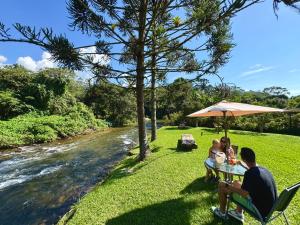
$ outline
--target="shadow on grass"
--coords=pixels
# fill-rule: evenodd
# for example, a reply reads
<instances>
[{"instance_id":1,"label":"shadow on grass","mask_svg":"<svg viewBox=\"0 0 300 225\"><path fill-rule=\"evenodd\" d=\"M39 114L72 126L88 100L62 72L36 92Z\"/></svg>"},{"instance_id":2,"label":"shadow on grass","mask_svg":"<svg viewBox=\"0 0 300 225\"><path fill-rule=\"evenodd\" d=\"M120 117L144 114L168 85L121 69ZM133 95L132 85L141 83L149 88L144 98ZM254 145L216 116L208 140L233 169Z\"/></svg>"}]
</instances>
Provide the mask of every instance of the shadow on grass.
<instances>
[{"instance_id":1,"label":"shadow on grass","mask_svg":"<svg viewBox=\"0 0 300 225\"><path fill-rule=\"evenodd\" d=\"M196 208L200 207L196 201L186 201L182 198L178 198L150 205L130 211L114 218L108 220L105 224L108 225L146 225L150 224L157 225L191 225L191 213L194 213ZM241 224L232 219L226 221L222 221L221 219L212 216L212 219L208 222L203 223L200 219L198 224L213 225L221 224L228 225L236 225Z\"/></svg>"},{"instance_id":2,"label":"shadow on grass","mask_svg":"<svg viewBox=\"0 0 300 225\"><path fill-rule=\"evenodd\" d=\"M199 223L199 224L204 225L242 225L242 223L232 218L230 218L226 220L222 220L218 218L215 215L213 219L214 220L212 220L208 222L203 223Z\"/></svg>"},{"instance_id":3,"label":"shadow on grass","mask_svg":"<svg viewBox=\"0 0 300 225\"><path fill-rule=\"evenodd\" d=\"M267 134L257 132L245 131L238 131L234 130L236 131L231 131L228 133L233 134L244 135L259 136L267 136Z\"/></svg>"},{"instance_id":4,"label":"shadow on grass","mask_svg":"<svg viewBox=\"0 0 300 225\"><path fill-rule=\"evenodd\" d=\"M168 127L164 129L167 130L172 130L181 131L182 130L183 131L192 129L193 127L180 128L176 127Z\"/></svg>"},{"instance_id":5,"label":"shadow on grass","mask_svg":"<svg viewBox=\"0 0 300 225\"><path fill-rule=\"evenodd\" d=\"M199 150L199 146L197 149L192 149L186 150L175 147L170 147L172 148L166 148L169 150L175 151L177 153L190 153L197 150L198 148Z\"/></svg>"},{"instance_id":6,"label":"shadow on grass","mask_svg":"<svg viewBox=\"0 0 300 225\"><path fill-rule=\"evenodd\" d=\"M201 200L202 202L205 201L209 207L218 205L218 201L217 184L215 183L209 183L204 182L205 178L206 177L201 177L196 179L191 183L184 188L180 193L181 194L192 194L202 192L208 192L210 193L208 197L203 197ZM199 221L199 225L228 225L239 225L242 224L234 219L230 218L229 219L225 221L213 215L213 213L210 208L208 208L204 210L209 210L211 213L211 217L212 219L208 222L203 222Z\"/></svg>"},{"instance_id":7,"label":"shadow on grass","mask_svg":"<svg viewBox=\"0 0 300 225\"><path fill-rule=\"evenodd\" d=\"M201 131L203 131L205 135L205 132L213 134L217 134L221 133L221 130L219 133L213 128L201 128Z\"/></svg>"},{"instance_id":8,"label":"shadow on grass","mask_svg":"<svg viewBox=\"0 0 300 225\"><path fill-rule=\"evenodd\" d=\"M113 171L109 177L104 183L110 183L117 179L119 179L133 175L139 170L148 165L172 153L167 153L162 155L151 159L151 158L146 159L148 160L142 161L138 161L137 158L133 158L133 157L125 159L119 167ZM156 147L158 151L162 147Z\"/></svg>"},{"instance_id":9,"label":"shadow on grass","mask_svg":"<svg viewBox=\"0 0 300 225\"><path fill-rule=\"evenodd\" d=\"M109 177L110 178L105 181L104 180L104 184L106 183L110 183L111 180L119 179L124 177L132 175L131 171L130 173L129 170L129 169L133 167L139 163L136 158L128 158L123 161L121 166L120 166L116 169L113 170Z\"/></svg>"},{"instance_id":10,"label":"shadow on grass","mask_svg":"<svg viewBox=\"0 0 300 225\"><path fill-rule=\"evenodd\" d=\"M215 192L217 187L217 185L213 183L205 182L205 177L202 177L198 178L188 185L181 191L180 190L180 194L184 194L197 193L202 191L211 192Z\"/></svg>"},{"instance_id":11,"label":"shadow on grass","mask_svg":"<svg viewBox=\"0 0 300 225\"><path fill-rule=\"evenodd\" d=\"M162 148L162 146L156 146L152 148L151 151L153 153L155 153L161 150Z\"/></svg>"},{"instance_id":12,"label":"shadow on grass","mask_svg":"<svg viewBox=\"0 0 300 225\"><path fill-rule=\"evenodd\" d=\"M106 225L144 225L148 224L159 225L190 225L190 215L191 211L197 207L197 203L195 201L185 202L182 197L178 199L174 199L151 205L131 211L117 217L111 219L107 221Z\"/></svg>"}]
</instances>

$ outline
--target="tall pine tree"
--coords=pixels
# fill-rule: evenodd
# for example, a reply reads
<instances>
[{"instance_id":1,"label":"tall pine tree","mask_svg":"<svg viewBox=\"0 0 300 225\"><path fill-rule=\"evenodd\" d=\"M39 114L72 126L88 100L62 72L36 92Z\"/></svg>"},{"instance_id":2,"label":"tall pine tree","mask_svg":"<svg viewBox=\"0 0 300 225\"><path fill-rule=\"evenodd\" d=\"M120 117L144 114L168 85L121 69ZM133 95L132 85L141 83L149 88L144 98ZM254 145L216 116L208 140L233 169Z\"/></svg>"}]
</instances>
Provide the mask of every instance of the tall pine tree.
<instances>
[{"instance_id":1,"label":"tall pine tree","mask_svg":"<svg viewBox=\"0 0 300 225\"><path fill-rule=\"evenodd\" d=\"M83 34L94 36L98 41L87 46L76 46L64 35L55 34L51 28L34 28L17 23L12 26L19 34L19 36L11 36L10 31L4 24L0 22L0 42L13 42L30 43L39 46L50 53L55 61L66 67L76 70L89 69L99 78L125 80L134 85L136 92L137 113L138 117L139 145L140 150L139 159L144 160L148 150L147 137L145 127L144 96L145 80L151 77L151 62L150 58L156 55L156 63L167 57L182 57L182 54L175 54L179 49L186 52L185 57L190 57L193 53L201 50L206 54L196 55L204 59L195 64L192 59L190 66L172 66L163 63L154 70L158 73L185 72L190 70L202 73L209 73L214 71L226 61L231 45L228 44L228 31L227 27L232 16L249 6L260 1L258 0L143 0L138 1L130 0L68 0L68 11L72 20L71 27L80 30ZM169 21L165 22L161 28L166 38L165 48L157 47L151 48L152 31L156 30L154 26L159 27L156 22L164 15L168 15ZM108 60L104 63L95 59L97 55L105 56ZM89 47L94 47L96 51L88 52ZM182 19L177 15L181 11ZM281 0L275 0L276 4Z\"/></svg>"}]
</instances>

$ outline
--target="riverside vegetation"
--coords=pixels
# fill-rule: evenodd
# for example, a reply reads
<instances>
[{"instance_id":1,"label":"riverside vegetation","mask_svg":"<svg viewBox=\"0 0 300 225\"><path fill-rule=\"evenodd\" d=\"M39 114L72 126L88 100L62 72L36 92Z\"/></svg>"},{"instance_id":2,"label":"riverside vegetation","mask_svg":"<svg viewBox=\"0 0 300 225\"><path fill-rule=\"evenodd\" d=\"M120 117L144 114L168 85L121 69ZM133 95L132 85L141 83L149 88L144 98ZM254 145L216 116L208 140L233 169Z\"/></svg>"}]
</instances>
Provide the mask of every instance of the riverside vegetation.
<instances>
[{"instance_id":1,"label":"riverside vegetation","mask_svg":"<svg viewBox=\"0 0 300 225\"><path fill-rule=\"evenodd\" d=\"M74 73L68 70L60 69L49 69L35 73L28 71L22 67L14 66L8 66L0 70L0 148L7 148L36 143L48 142L60 138L72 136L83 133L89 129L95 130L103 127L107 127L107 123L104 120L96 119L92 111L85 105L79 101L79 97L82 87L74 79Z\"/></svg>"}]
</instances>

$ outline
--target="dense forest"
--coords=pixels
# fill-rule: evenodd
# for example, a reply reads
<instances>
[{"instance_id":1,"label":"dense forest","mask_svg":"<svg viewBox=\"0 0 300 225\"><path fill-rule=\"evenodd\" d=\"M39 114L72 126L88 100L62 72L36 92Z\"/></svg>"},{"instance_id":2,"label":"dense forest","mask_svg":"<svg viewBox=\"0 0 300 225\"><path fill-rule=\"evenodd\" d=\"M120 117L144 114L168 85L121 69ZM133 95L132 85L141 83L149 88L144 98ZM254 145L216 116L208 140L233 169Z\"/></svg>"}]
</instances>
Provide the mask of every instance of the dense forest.
<instances>
[{"instance_id":1,"label":"dense forest","mask_svg":"<svg viewBox=\"0 0 300 225\"><path fill-rule=\"evenodd\" d=\"M211 85L207 79L202 79L197 82L190 82L182 78L178 78L172 83L157 89L157 116L164 124L178 125L184 122L189 125L194 126L220 127L222 124L222 119L218 118L187 118L186 115L194 112L223 100L266 106L293 110L300 108L300 96L289 97L289 93L286 88L278 87L268 87L261 91L246 91L233 85L222 84L218 85ZM300 135L300 113L295 112L280 114L265 114L239 117L230 119L230 128L239 129L252 131L281 133L294 134ZM149 95L146 96L146 110L148 117L151 114L150 99Z\"/></svg>"},{"instance_id":2,"label":"dense forest","mask_svg":"<svg viewBox=\"0 0 300 225\"><path fill-rule=\"evenodd\" d=\"M196 82L192 82L183 78L179 78L170 84L165 82L156 88L156 99L157 103L156 110L157 118L161 124L168 125L178 125L182 123L192 126L197 126L218 127L222 126L222 119L218 118L186 118L188 114L209 106L223 100L273 107L292 110L300 108L300 96L289 97L289 92L286 88L280 87L267 87L260 91L246 91L233 85L221 84L217 85L213 85L206 79L201 79ZM136 119L135 93L133 89L123 87L103 80L85 87L83 102L92 109L97 118L105 119L114 126L122 126L135 123ZM230 118L231 128L253 131L295 134L299 135L300 129L300 114L291 112L282 114L269 114L246 116L235 118ZM145 111L146 117L151 118L152 110L151 99L151 87L145 88Z\"/></svg>"},{"instance_id":3,"label":"dense forest","mask_svg":"<svg viewBox=\"0 0 300 225\"><path fill-rule=\"evenodd\" d=\"M80 83L75 80L75 76L73 72L65 69L48 69L37 72L31 72L19 66L7 66L0 69L0 148L5 148L18 146L28 144L46 142L79 134L92 130L107 126L106 122L100 119L96 119L92 111L84 104L80 100L84 92L84 88Z\"/></svg>"},{"instance_id":4,"label":"dense forest","mask_svg":"<svg viewBox=\"0 0 300 225\"><path fill-rule=\"evenodd\" d=\"M90 82L79 81L76 77L74 72L66 69L48 69L36 72L29 71L19 66L6 66L0 69L0 147L5 148L28 144L46 142L61 138L72 136L107 126L122 126L136 124L136 114L135 93L134 89L118 85L108 80L101 80ZM221 120L217 118L208 118L194 119L186 118L186 115L225 99L231 101L260 105L282 108L295 109L300 108L300 96L290 97L287 89L279 87L270 87L260 91L246 91L236 87L223 84L213 86L206 78L193 83L183 78L179 78L169 84L164 83L157 88L157 117L162 124L169 125L178 125L183 122L192 126L221 127ZM300 121L300 113L292 113L288 114L268 114L242 117L231 119L231 128L255 131L295 134L299 135ZM145 111L147 117L151 118L151 88L145 88Z\"/></svg>"}]
</instances>

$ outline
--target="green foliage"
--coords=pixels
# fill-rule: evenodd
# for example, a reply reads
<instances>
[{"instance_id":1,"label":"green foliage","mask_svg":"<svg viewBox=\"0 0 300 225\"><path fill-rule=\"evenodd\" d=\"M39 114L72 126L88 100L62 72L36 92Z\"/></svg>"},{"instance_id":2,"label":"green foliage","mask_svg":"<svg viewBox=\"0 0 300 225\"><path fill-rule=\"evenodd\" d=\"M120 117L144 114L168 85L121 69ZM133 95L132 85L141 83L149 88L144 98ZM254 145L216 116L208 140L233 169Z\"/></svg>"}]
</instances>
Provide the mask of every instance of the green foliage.
<instances>
[{"instance_id":1,"label":"green foliage","mask_svg":"<svg viewBox=\"0 0 300 225\"><path fill-rule=\"evenodd\" d=\"M181 117L176 116L176 120L181 118L182 119L187 115L198 109L202 108L205 102L209 101L209 99L203 99L202 93L193 88L193 84L182 78L178 78L172 83L165 87L158 88L157 95L157 117L160 119L170 119L171 114L179 112L181 115ZM150 112L151 107L150 102L150 95L146 95L146 112ZM171 125L176 123L180 121L171 120Z\"/></svg>"},{"instance_id":2,"label":"green foliage","mask_svg":"<svg viewBox=\"0 0 300 225\"><path fill-rule=\"evenodd\" d=\"M290 97L287 96L288 92L286 88L276 87L265 88L263 91L246 91L234 86L222 85L212 86L207 80L203 79L197 81L193 83L183 78L178 78L172 83L157 89L157 117L166 124L173 125L178 125L184 121L189 125L193 126L197 125L202 126L214 127L222 125L222 122L216 118L186 118L191 113L212 105L224 99L228 101L240 102L250 104L268 106L277 108L300 109L300 96ZM244 116L230 119L229 122L231 128L244 130L265 132L284 133L300 135L300 131L299 114L294 113L290 116L287 114L265 114L253 116ZM151 116L150 100L150 96L147 92L146 99L146 115Z\"/></svg>"},{"instance_id":3,"label":"green foliage","mask_svg":"<svg viewBox=\"0 0 300 225\"><path fill-rule=\"evenodd\" d=\"M55 101L57 97L64 97L68 90L68 85L72 86L71 85L74 79L74 73L68 70L64 69L48 69L40 71L35 73L28 71L22 67L16 66L7 66L0 69L0 91L6 91L14 93L14 97L18 99L24 104L28 105L38 110L45 111L49 109L49 105L51 101Z\"/></svg>"},{"instance_id":4,"label":"green foliage","mask_svg":"<svg viewBox=\"0 0 300 225\"><path fill-rule=\"evenodd\" d=\"M0 119L8 119L19 115L27 112L33 109L34 108L30 106L25 104L20 100L18 98L14 97L13 93L9 91L0 91Z\"/></svg>"},{"instance_id":5,"label":"green foliage","mask_svg":"<svg viewBox=\"0 0 300 225\"><path fill-rule=\"evenodd\" d=\"M131 91L124 88L118 86L107 81L102 81L95 84L87 89L86 95L84 100L87 105L90 106L96 116L105 120L109 121L112 125L117 126L121 126L126 125L132 123L136 121L136 110L135 97Z\"/></svg>"},{"instance_id":6,"label":"green foliage","mask_svg":"<svg viewBox=\"0 0 300 225\"><path fill-rule=\"evenodd\" d=\"M65 115L69 113L71 109L76 103L76 98L68 93L66 93L66 94L62 96L58 96L55 98L50 99L48 103L48 110L50 114L61 115Z\"/></svg>"},{"instance_id":7,"label":"green foliage","mask_svg":"<svg viewBox=\"0 0 300 225\"><path fill-rule=\"evenodd\" d=\"M288 90L285 88L280 87L276 86L271 86L273 87L264 88L263 92L273 96L281 96L285 95L286 96L290 94Z\"/></svg>"},{"instance_id":8,"label":"green foliage","mask_svg":"<svg viewBox=\"0 0 300 225\"><path fill-rule=\"evenodd\" d=\"M223 134L216 134L213 129L201 128L196 128L185 130L179 130L174 127L164 127L158 130L158 139L151 143L151 149L155 149L146 161L136 163L136 155L128 157L121 162L105 182L97 186L80 200L73 208L74 214L66 224L70 225L77 224L122 225L143 225L147 224L160 225L199 225L203 224L224 225L236 225L241 224L234 219L223 221L215 217L211 211L211 207L218 205L217 185L203 182L207 170L203 163L207 157L209 148L213 139L220 138ZM236 131L230 131L229 135L233 143L241 148L245 146L255 149L258 163L272 172L279 192L300 181L298 176L300 165L300 156L299 152L300 138L294 136ZM174 151L178 139L182 134L187 132L193 135L200 149L186 153ZM300 195L298 192L286 212L290 223L297 224L300 219ZM257 224L249 215L245 213L245 224ZM273 224L284 225L284 220L276 219ZM233 178L238 181L238 176ZM59 224L64 224L62 219Z\"/></svg>"},{"instance_id":9,"label":"green foliage","mask_svg":"<svg viewBox=\"0 0 300 225\"><path fill-rule=\"evenodd\" d=\"M16 117L7 121L0 121L0 148L6 148L13 147L35 143L39 143L52 141L58 138L63 138L68 136L72 136L83 133L88 129L98 129L102 127L106 127L107 125L104 121L95 119L92 113L82 104L77 105L79 106L74 107L72 113L66 116L53 115L49 116L44 116L37 113L32 113Z\"/></svg>"},{"instance_id":10,"label":"green foliage","mask_svg":"<svg viewBox=\"0 0 300 225\"><path fill-rule=\"evenodd\" d=\"M165 116L162 122L165 124L176 125L180 124L180 121L181 123L184 119L184 115L180 112L174 112L176 113L172 113L167 116Z\"/></svg>"},{"instance_id":11,"label":"green foliage","mask_svg":"<svg viewBox=\"0 0 300 225\"><path fill-rule=\"evenodd\" d=\"M71 136L82 133L88 129L97 129L108 125L104 121L96 119L92 111L85 105L77 100L83 97L84 92L84 88L83 84L76 81L74 73L68 70L62 69L48 69L34 73L26 70L18 66L7 66L0 69L0 119L9 119L6 121L0 121L0 148L12 147L27 144L47 142L60 138Z\"/></svg>"},{"instance_id":12,"label":"green foliage","mask_svg":"<svg viewBox=\"0 0 300 225\"><path fill-rule=\"evenodd\" d=\"M180 17L178 16L177 16L173 18L173 23L175 27L178 27L182 22Z\"/></svg>"},{"instance_id":13,"label":"green foliage","mask_svg":"<svg viewBox=\"0 0 300 225\"><path fill-rule=\"evenodd\" d=\"M293 97L289 100L288 105L289 108L292 109L300 109L300 96L297 96Z\"/></svg>"},{"instance_id":14,"label":"green foliage","mask_svg":"<svg viewBox=\"0 0 300 225\"><path fill-rule=\"evenodd\" d=\"M6 66L0 69L0 90L9 90L17 93L21 92L24 88L24 85L29 84L32 80L32 75L29 71L22 67L18 66Z\"/></svg>"},{"instance_id":15,"label":"green foliage","mask_svg":"<svg viewBox=\"0 0 300 225\"><path fill-rule=\"evenodd\" d=\"M57 133L50 127L46 125L36 124L34 124L34 125L28 128L27 132L34 136L33 142L40 143L51 141L55 140L57 137Z\"/></svg>"}]
</instances>

